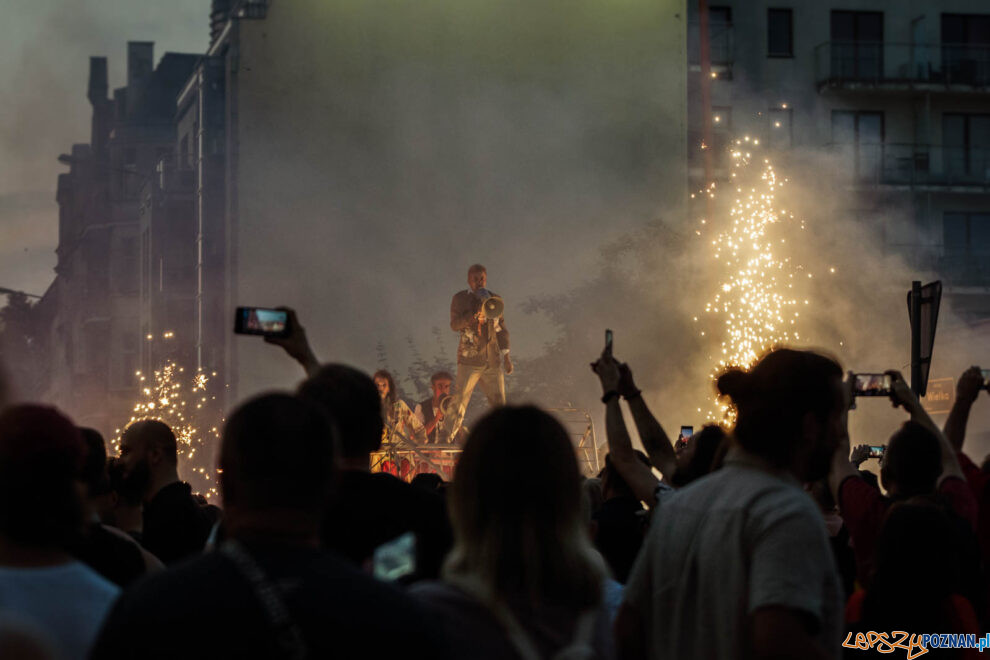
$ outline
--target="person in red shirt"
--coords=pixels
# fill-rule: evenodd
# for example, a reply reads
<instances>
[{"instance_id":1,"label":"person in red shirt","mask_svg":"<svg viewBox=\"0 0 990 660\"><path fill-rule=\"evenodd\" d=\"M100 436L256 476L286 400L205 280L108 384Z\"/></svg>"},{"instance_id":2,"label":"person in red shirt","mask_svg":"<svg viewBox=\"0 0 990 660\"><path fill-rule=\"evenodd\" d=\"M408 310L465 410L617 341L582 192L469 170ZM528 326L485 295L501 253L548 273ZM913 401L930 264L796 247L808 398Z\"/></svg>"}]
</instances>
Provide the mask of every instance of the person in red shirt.
<instances>
[{"instance_id":1,"label":"person in red shirt","mask_svg":"<svg viewBox=\"0 0 990 660\"><path fill-rule=\"evenodd\" d=\"M898 372L889 372L893 377L893 403L907 409L912 419L891 436L881 466L881 483L887 493L886 497L864 480L849 459L849 437L834 455L830 485L841 514L849 531L857 564L857 576L860 584L866 584L871 576L873 559L877 538L883 518L892 502L918 496L937 496L946 507L975 530L977 519L977 502L966 482L953 448L923 408L917 397Z\"/></svg>"},{"instance_id":2,"label":"person in red shirt","mask_svg":"<svg viewBox=\"0 0 990 660\"><path fill-rule=\"evenodd\" d=\"M990 397L990 391L979 367L974 366L964 371L957 381L955 401L944 426L945 436L956 453L962 471L979 508L977 527L977 537L984 566L990 567L990 489L986 487L990 480L990 473L982 471L963 451L963 447L970 410L977 399L981 390L986 392ZM984 584L984 603L990 605L990 582ZM986 620L990 620L990 612L980 612Z\"/></svg>"}]
</instances>

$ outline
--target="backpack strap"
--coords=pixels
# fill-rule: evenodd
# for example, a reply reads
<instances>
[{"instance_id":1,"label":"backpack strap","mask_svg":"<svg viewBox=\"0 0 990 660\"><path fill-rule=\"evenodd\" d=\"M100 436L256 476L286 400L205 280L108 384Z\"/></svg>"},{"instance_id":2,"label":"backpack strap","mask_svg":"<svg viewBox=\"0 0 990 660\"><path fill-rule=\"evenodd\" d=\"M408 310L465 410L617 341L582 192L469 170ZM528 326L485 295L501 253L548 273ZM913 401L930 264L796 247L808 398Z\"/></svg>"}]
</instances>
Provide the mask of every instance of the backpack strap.
<instances>
[{"instance_id":1,"label":"backpack strap","mask_svg":"<svg viewBox=\"0 0 990 660\"><path fill-rule=\"evenodd\" d=\"M291 615L284 601L281 589L269 579L262 568L244 547L235 540L228 540L220 546L220 554L229 559L238 571L249 583L259 604L264 612L273 633L278 657L289 658L293 660L305 660L310 655L300 629Z\"/></svg>"}]
</instances>

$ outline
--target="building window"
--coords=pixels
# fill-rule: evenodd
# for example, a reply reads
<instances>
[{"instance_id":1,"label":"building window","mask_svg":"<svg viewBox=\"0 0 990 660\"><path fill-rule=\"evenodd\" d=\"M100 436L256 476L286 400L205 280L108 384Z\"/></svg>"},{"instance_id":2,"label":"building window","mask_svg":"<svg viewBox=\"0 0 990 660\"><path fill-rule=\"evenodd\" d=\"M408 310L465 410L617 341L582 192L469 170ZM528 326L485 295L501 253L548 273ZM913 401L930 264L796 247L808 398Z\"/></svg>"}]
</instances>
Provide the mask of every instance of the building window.
<instances>
[{"instance_id":1,"label":"building window","mask_svg":"<svg viewBox=\"0 0 990 660\"><path fill-rule=\"evenodd\" d=\"M711 6L709 10L709 35L711 64L723 65L732 64L732 14L731 7L721 7Z\"/></svg>"},{"instance_id":2,"label":"building window","mask_svg":"<svg viewBox=\"0 0 990 660\"><path fill-rule=\"evenodd\" d=\"M945 254L949 256L953 255L957 256L966 255L986 257L990 255L990 213L972 213L946 212L943 216L943 243Z\"/></svg>"},{"instance_id":3,"label":"building window","mask_svg":"<svg viewBox=\"0 0 990 660\"><path fill-rule=\"evenodd\" d=\"M946 173L952 175L967 175L975 177L981 181L986 178L990 164L987 153L990 148L990 115L964 114L955 114L945 113L943 117L943 142Z\"/></svg>"},{"instance_id":4,"label":"building window","mask_svg":"<svg viewBox=\"0 0 990 660\"><path fill-rule=\"evenodd\" d=\"M985 287L990 285L990 212L945 212L943 216L943 256L939 264L939 271L942 276L956 284Z\"/></svg>"},{"instance_id":5,"label":"building window","mask_svg":"<svg viewBox=\"0 0 990 660\"><path fill-rule=\"evenodd\" d=\"M768 37L768 57L793 57L793 17L791 9L768 9L767 33Z\"/></svg>"},{"instance_id":6,"label":"building window","mask_svg":"<svg viewBox=\"0 0 990 660\"><path fill-rule=\"evenodd\" d=\"M942 59L943 74L947 83L985 86L990 84L990 15L941 14Z\"/></svg>"},{"instance_id":7,"label":"building window","mask_svg":"<svg viewBox=\"0 0 990 660\"><path fill-rule=\"evenodd\" d=\"M769 110L768 114L769 124L769 134L768 145L770 149L777 150L783 150L790 149L792 145L792 112L791 108L774 108Z\"/></svg>"},{"instance_id":8,"label":"building window","mask_svg":"<svg viewBox=\"0 0 990 660\"><path fill-rule=\"evenodd\" d=\"M832 10L831 15L831 77L848 80L879 80L883 73L883 12L860 12Z\"/></svg>"},{"instance_id":9,"label":"building window","mask_svg":"<svg viewBox=\"0 0 990 660\"><path fill-rule=\"evenodd\" d=\"M866 111L836 111L831 114L832 132L832 141L839 153L851 167L856 178L879 181L883 173L884 151L883 139L884 135L884 117L882 112Z\"/></svg>"},{"instance_id":10,"label":"building window","mask_svg":"<svg viewBox=\"0 0 990 660\"><path fill-rule=\"evenodd\" d=\"M731 7L721 6L710 6L708 10L709 36L709 54L710 64L720 70L719 77L730 76L733 57L733 38L732 15ZM700 20L696 19L690 22L688 34L688 47L689 63L693 65L699 64L701 60L700 37Z\"/></svg>"}]
</instances>

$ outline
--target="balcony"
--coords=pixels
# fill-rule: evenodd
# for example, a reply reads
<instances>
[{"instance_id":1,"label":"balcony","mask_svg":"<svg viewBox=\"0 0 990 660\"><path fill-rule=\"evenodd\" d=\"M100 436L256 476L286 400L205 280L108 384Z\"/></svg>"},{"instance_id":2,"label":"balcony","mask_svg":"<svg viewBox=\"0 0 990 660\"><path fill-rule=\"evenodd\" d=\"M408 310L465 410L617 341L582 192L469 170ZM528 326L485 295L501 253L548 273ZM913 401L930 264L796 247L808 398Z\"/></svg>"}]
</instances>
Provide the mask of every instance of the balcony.
<instances>
[{"instance_id":1,"label":"balcony","mask_svg":"<svg viewBox=\"0 0 990 660\"><path fill-rule=\"evenodd\" d=\"M971 44L915 44L905 43L830 41L815 47L816 82L820 92L827 90L912 91L917 90L938 92L983 93L990 91L990 46Z\"/></svg>"},{"instance_id":2,"label":"balcony","mask_svg":"<svg viewBox=\"0 0 990 660\"><path fill-rule=\"evenodd\" d=\"M830 150L844 162L844 168L850 173L855 184L863 186L885 186L946 192L990 193L990 149L932 145L887 143L851 145L830 145Z\"/></svg>"}]
</instances>

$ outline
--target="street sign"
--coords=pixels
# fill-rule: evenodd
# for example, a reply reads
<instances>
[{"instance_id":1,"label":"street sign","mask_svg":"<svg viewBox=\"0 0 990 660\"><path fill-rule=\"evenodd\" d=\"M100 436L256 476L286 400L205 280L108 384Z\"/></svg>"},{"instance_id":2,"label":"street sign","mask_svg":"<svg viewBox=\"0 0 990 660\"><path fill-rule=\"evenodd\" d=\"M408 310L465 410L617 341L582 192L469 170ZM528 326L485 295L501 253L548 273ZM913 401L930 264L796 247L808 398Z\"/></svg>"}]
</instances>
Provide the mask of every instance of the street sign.
<instances>
[{"instance_id":1,"label":"street sign","mask_svg":"<svg viewBox=\"0 0 990 660\"><path fill-rule=\"evenodd\" d=\"M955 395L954 379L950 377L948 378L938 378L929 380L926 394L922 400L922 403L926 411L930 414L941 414L948 413L954 403Z\"/></svg>"},{"instance_id":2,"label":"street sign","mask_svg":"<svg viewBox=\"0 0 990 660\"><path fill-rule=\"evenodd\" d=\"M913 281L912 290L908 292L907 300L911 330L911 388L920 397L924 397L929 375L936 328L942 291L942 285L939 280L922 286L919 281Z\"/></svg>"}]
</instances>

